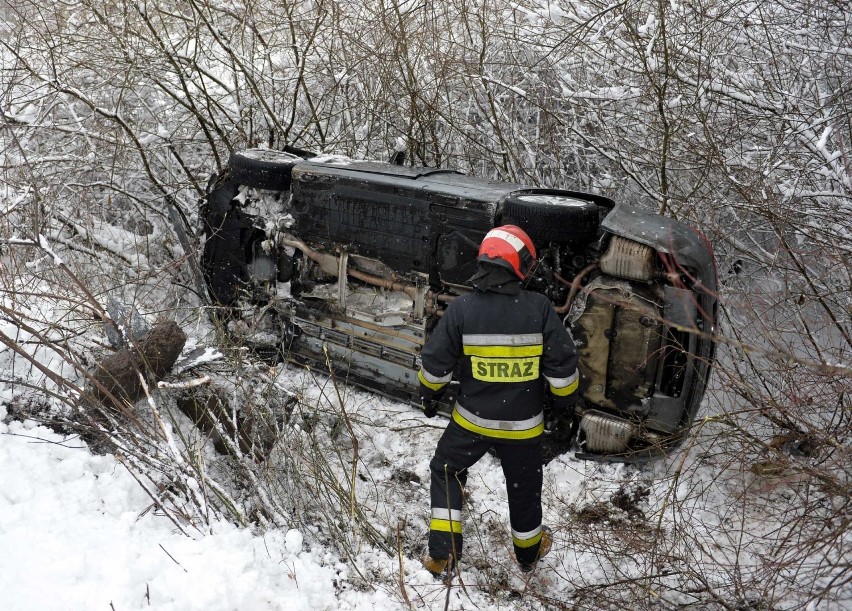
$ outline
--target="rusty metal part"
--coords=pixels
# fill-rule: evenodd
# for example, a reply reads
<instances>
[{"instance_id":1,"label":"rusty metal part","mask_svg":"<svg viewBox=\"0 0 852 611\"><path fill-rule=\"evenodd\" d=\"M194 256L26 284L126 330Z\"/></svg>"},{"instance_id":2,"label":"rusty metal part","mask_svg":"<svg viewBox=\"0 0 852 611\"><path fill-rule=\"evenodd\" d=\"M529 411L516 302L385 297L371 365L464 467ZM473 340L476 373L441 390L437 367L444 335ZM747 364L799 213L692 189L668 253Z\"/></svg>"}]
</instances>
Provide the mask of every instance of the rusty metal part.
<instances>
[{"instance_id":1,"label":"rusty metal part","mask_svg":"<svg viewBox=\"0 0 852 611\"><path fill-rule=\"evenodd\" d=\"M566 314L570 309L574 299L579 291L582 280L590 273L599 267L597 262L589 265L582 270L574 277L573 281L569 282L559 274L554 273L554 277L561 283L570 287L569 293L565 303L561 306L556 307L555 310L558 314Z\"/></svg>"},{"instance_id":2,"label":"rusty metal part","mask_svg":"<svg viewBox=\"0 0 852 611\"><path fill-rule=\"evenodd\" d=\"M330 275L339 276L340 272L340 258L331 254L318 252L309 247L305 242L289 234L285 234L281 240L282 244L301 250L307 257L317 263L322 271ZM377 287L404 292L412 298L416 297L417 287L411 284L403 284L390 279L374 276L347 266L345 270L346 274Z\"/></svg>"}]
</instances>

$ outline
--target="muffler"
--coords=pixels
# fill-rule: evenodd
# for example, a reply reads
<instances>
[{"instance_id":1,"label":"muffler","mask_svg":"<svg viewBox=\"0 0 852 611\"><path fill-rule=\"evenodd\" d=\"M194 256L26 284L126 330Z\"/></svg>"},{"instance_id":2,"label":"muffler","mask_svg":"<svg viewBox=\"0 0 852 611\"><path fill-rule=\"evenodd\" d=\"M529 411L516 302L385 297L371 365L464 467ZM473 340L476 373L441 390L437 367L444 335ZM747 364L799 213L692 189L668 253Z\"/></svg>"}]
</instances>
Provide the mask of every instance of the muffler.
<instances>
[{"instance_id":1,"label":"muffler","mask_svg":"<svg viewBox=\"0 0 852 611\"><path fill-rule=\"evenodd\" d=\"M628 445L635 432L634 426L629 422L595 410L589 410L584 413L580 421L581 443L585 452L598 453L623 453L628 451Z\"/></svg>"}]
</instances>

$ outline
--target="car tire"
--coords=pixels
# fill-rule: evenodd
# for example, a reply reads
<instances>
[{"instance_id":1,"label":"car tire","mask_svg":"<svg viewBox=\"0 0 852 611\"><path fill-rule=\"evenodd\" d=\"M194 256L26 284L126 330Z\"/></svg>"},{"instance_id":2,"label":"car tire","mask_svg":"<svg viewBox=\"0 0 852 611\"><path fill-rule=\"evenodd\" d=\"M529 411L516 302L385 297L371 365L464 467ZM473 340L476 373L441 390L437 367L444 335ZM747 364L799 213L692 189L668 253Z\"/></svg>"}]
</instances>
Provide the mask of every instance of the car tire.
<instances>
[{"instance_id":1,"label":"car tire","mask_svg":"<svg viewBox=\"0 0 852 611\"><path fill-rule=\"evenodd\" d=\"M512 194L503 204L502 223L517 225L529 234L535 244L542 247L551 242L566 243L570 245L584 244L594 239L598 233L601 217L601 208L593 201L571 196L564 192L544 190L536 190Z\"/></svg>"},{"instance_id":2,"label":"car tire","mask_svg":"<svg viewBox=\"0 0 852 611\"><path fill-rule=\"evenodd\" d=\"M266 149L249 149L232 153L229 163L231 171L231 179L242 185L259 189L278 191L284 191L290 189L292 169L297 162L302 161L301 157L285 152Z\"/></svg>"}]
</instances>

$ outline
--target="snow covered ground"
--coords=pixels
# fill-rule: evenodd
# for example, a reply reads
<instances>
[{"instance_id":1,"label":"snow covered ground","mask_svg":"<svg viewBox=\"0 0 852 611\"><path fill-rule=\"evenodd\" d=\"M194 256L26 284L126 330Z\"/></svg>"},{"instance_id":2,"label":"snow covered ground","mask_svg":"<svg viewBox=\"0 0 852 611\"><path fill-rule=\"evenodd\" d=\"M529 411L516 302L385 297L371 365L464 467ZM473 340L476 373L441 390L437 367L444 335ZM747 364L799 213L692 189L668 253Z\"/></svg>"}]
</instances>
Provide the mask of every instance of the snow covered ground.
<instances>
[{"instance_id":1,"label":"snow covered ground","mask_svg":"<svg viewBox=\"0 0 852 611\"><path fill-rule=\"evenodd\" d=\"M461 576L467 587L454 587L448 599L447 589L419 566L415 552L403 554L403 579L398 579L400 560L368 545L359 551L356 564L376 581L365 584L337 554L295 529L271 529L260 535L221 520L208 529L183 534L167 516L156 510L144 489L114 455L96 455L79 437L62 435L31 420L21 422L7 418L5 407L0 409L0 452L0 588L4 611L99 609L125 611L140 609L195 610L407 609L410 605L422 609L466 608L492 609L515 608L512 598L529 586L507 554L509 533L489 532L489 524L509 523L500 465L488 455L473 469L469 483L471 523L478 537L506 540L499 557L483 557L472 536ZM388 523L401 519L409 524L416 548L428 520L428 459L445 421L428 421L414 413L415 433L390 434L380 426L369 432L369 424L357 424L365 474L379 486L365 486L367 502L397 470L409 473L412 480L402 499L397 490L388 489L386 498L374 498L376 515L387 514ZM546 469L547 489L574 488L582 475L582 463L555 461ZM356 401L393 419L399 410L411 409L358 391ZM488 580L485 576L497 574L511 596L502 597L477 586ZM549 560L573 564L584 560L558 548Z\"/></svg>"},{"instance_id":2,"label":"snow covered ground","mask_svg":"<svg viewBox=\"0 0 852 611\"><path fill-rule=\"evenodd\" d=\"M381 590L367 592L339 591L334 583L345 577L346 568L321 550L314 552L303 549L303 537L297 530L272 531L261 537L227 523L218 523L210 535L183 536L167 517L157 514L143 489L113 456L95 456L78 438L62 436L32 421L0 424L0 597L4 611L100 609L122 611L138 609L185 610L241 610L390 609L398 606Z\"/></svg>"},{"instance_id":3,"label":"snow covered ground","mask_svg":"<svg viewBox=\"0 0 852 611\"><path fill-rule=\"evenodd\" d=\"M581 609L613 608L623 594L614 583L640 583L652 577L669 605L694 603L697 597L680 590L679 576L698 567L709 587L725 592L731 573L714 563L727 554L737 554L744 575L756 556L743 552L779 525L763 514L743 518L736 546L719 538L720 516L728 513L725 479L710 460L672 489L665 472L683 465L681 457L640 470L581 462L564 455L545 466L545 521L555 529L555 547L531 578L522 576L509 556L508 518L502 473L496 460L488 455L470 471L466 509L466 550L461 573L451 589L434 580L417 562L428 524L428 461L445 421L425 419L411 408L368 393L347 390L346 402L359 443L357 501L381 534L401 545L397 556L356 537L348 560L337 545L324 544L321 533L274 525L261 533L221 520L185 535L167 516L154 508L150 496L115 456L94 454L79 437L59 434L31 420L13 421L0 406L0 607L4 611L101 609L106 610L250 610L483 609L557 609L579 603ZM284 365L287 384L304 387L307 374ZM645 495L624 511L617 495L644 490ZM844 609L842 602L824 600L805 609ZM676 496L682 508L667 518L665 507ZM663 528L674 538L654 534L661 511ZM825 555L841 563L843 544ZM680 515L690 515L689 524L676 525ZM344 538L359 529L343 525ZM791 599L788 605L771 608L801 608ZM406 524L398 540L396 525ZM804 578L791 574L793 585Z\"/></svg>"},{"instance_id":4,"label":"snow covered ground","mask_svg":"<svg viewBox=\"0 0 852 611\"><path fill-rule=\"evenodd\" d=\"M398 591L390 593L381 587L356 589L347 584L349 569L340 559L317 545L312 551L299 530L271 530L260 536L226 522L215 523L210 534L181 534L169 518L155 511L149 496L114 455L96 456L77 436L64 436L31 421L0 423L0 581L4 611L99 609L125 611L140 609L185 610L244 610L385 609L408 608ZM407 594L418 608L444 608L444 587L409 559L405 572ZM367 549L361 562L392 572L397 560ZM480 476L485 487L501 486L498 465L483 465ZM392 446L396 442L381 435L367 444L365 455L375 457L382 453L376 444ZM462 598L457 594L452 608L464 608L472 593L480 608L492 608L474 589ZM427 512L428 495L424 484L421 493L422 514ZM480 499L485 506L496 505L491 497ZM0 421L6 417L6 410L0 407ZM424 475L429 456L423 456ZM417 513L417 505L407 508Z\"/></svg>"}]
</instances>

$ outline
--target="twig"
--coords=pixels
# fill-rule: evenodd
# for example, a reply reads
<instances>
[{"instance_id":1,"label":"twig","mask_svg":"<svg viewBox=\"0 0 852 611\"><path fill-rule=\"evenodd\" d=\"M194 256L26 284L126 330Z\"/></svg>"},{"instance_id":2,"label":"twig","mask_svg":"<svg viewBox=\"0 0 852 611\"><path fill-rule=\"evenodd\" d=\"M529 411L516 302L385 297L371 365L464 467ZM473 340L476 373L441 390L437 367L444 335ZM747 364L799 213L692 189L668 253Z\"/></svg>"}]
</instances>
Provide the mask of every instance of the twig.
<instances>
[{"instance_id":1,"label":"twig","mask_svg":"<svg viewBox=\"0 0 852 611\"><path fill-rule=\"evenodd\" d=\"M163 381L159 381L157 385L158 388L177 389L185 389L197 387L211 382L210 376L205 375L205 376L184 382L180 382L172 383Z\"/></svg>"},{"instance_id":2,"label":"twig","mask_svg":"<svg viewBox=\"0 0 852 611\"><path fill-rule=\"evenodd\" d=\"M350 515L355 516L357 471L359 450L359 445L353 428L345 407L331 362L329 353L326 345L323 345L327 366L329 371L333 386L335 390L342 415L353 444L353 454L351 474L350 497Z\"/></svg>"},{"instance_id":3,"label":"twig","mask_svg":"<svg viewBox=\"0 0 852 611\"><path fill-rule=\"evenodd\" d=\"M127 465L121 455L115 454L116 460L122 464L145 492L153 501L157 508L161 509L163 512L183 535L188 536L188 535L177 521L163 505L142 483L131 468Z\"/></svg>"},{"instance_id":4,"label":"twig","mask_svg":"<svg viewBox=\"0 0 852 611\"><path fill-rule=\"evenodd\" d=\"M165 552L168 557L186 573L188 573L187 569L182 566L163 546L162 544L158 544L161 549Z\"/></svg>"},{"instance_id":5,"label":"twig","mask_svg":"<svg viewBox=\"0 0 852 611\"><path fill-rule=\"evenodd\" d=\"M405 602L409 608L413 608L405 587L404 576L404 560L402 546L401 530L404 525L404 519L397 522L397 548L399 567L399 577L398 582L401 594Z\"/></svg>"}]
</instances>

